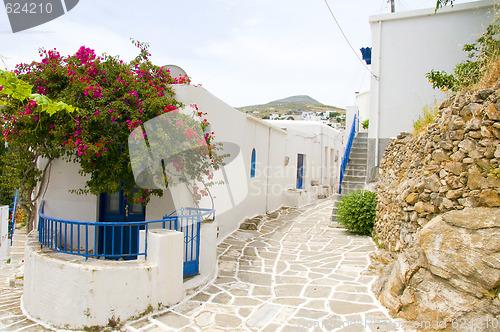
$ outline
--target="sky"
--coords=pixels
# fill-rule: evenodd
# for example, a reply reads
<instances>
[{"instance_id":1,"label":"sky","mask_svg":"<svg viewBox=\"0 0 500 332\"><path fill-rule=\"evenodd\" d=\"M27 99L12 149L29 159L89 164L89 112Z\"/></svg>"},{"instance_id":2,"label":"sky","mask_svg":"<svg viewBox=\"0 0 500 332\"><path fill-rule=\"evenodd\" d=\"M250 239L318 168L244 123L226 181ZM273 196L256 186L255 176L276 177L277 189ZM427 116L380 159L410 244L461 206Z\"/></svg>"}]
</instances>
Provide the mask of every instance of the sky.
<instances>
[{"instance_id":1,"label":"sky","mask_svg":"<svg viewBox=\"0 0 500 332\"><path fill-rule=\"evenodd\" d=\"M28 30L12 33L5 9L0 9L0 54L5 58L1 68L13 69L16 63L39 61L38 48L56 49L63 55L74 54L81 45L92 48L99 54L119 55L121 59L129 61L137 55L138 49L131 44L130 38L149 43L152 62L158 65L174 64L184 69L191 78L193 84L200 84L211 93L233 107L261 104L294 95L307 95L325 104L344 108L354 103L355 94L369 89L370 75L359 59L361 47L371 47L371 32L368 20L371 15L390 13L390 6L386 0L326 0L356 53L352 51L332 17L324 0L147 0L80 0L77 6L59 18ZM396 0L396 12L435 7L436 0ZM457 4L472 0L457 0Z\"/></svg>"}]
</instances>

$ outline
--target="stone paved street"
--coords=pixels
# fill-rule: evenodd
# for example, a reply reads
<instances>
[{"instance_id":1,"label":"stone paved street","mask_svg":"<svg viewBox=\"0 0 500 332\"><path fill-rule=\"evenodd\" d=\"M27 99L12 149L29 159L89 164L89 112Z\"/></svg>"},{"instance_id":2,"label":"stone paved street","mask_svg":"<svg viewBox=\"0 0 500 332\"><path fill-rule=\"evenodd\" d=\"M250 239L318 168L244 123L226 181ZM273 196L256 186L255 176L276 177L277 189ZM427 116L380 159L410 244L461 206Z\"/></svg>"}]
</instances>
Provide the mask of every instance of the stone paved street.
<instances>
[{"instance_id":1,"label":"stone paved street","mask_svg":"<svg viewBox=\"0 0 500 332\"><path fill-rule=\"evenodd\" d=\"M154 313L139 320L126 324L122 329L130 331L376 331L392 331L387 312L376 300L369 290L374 277L362 275L369 263L368 254L376 249L369 237L354 236L343 229L329 227L333 201L328 199L300 209L289 209L261 223L256 230L237 230L219 245L218 277L213 282L185 301L160 313ZM47 329L24 316L20 309L20 300L22 293L22 281L13 278L21 265L22 242L12 249L15 254L10 264L0 263L0 331L46 331Z\"/></svg>"},{"instance_id":2,"label":"stone paved street","mask_svg":"<svg viewBox=\"0 0 500 332\"><path fill-rule=\"evenodd\" d=\"M301 209L293 209L273 220L269 220L259 225L258 230L238 230L223 241L219 247L219 272L215 281L191 298L162 313L151 315L126 326L129 331L224 331L318 331L322 330L357 331L390 331L389 317L385 309L379 304L369 290L374 277L361 274L369 264L368 254L376 249L370 238L352 235L342 229L329 227L333 201L328 199ZM364 326L355 324L362 321Z\"/></svg>"},{"instance_id":3,"label":"stone paved street","mask_svg":"<svg viewBox=\"0 0 500 332\"><path fill-rule=\"evenodd\" d=\"M14 234L13 245L11 248L11 260L8 264L3 261L0 264L0 331L49 331L42 326L24 316L20 308L20 301L23 289L23 279L16 279L16 275L21 275L22 264L24 255L24 243L26 235L24 228L23 230L16 230Z\"/></svg>"}]
</instances>

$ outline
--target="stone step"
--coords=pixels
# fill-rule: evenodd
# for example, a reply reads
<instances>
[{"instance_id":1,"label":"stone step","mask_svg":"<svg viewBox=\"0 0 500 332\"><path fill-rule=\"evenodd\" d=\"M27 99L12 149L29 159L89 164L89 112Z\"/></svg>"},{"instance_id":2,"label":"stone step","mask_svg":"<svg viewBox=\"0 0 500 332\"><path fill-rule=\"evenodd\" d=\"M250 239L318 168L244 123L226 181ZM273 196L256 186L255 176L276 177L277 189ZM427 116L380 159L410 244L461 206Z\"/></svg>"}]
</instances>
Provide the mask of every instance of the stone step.
<instances>
[{"instance_id":1,"label":"stone step","mask_svg":"<svg viewBox=\"0 0 500 332\"><path fill-rule=\"evenodd\" d=\"M351 150L354 149L367 149L367 147L368 143L366 142L353 142L352 147L351 145Z\"/></svg>"},{"instance_id":2,"label":"stone step","mask_svg":"<svg viewBox=\"0 0 500 332\"><path fill-rule=\"evenodd\" d=\"M365 187L365 183L343 183L342 186L342 194L346 195L347 194L351 192L355 191L359 189L364 189Z\"/></svg>"},{"instance_id":3,"label":"stone step","mask_svg":"<svg viewBox=\"0 0 500 332\"><path fill-rule=\"evenodd\" d=\"M361 158L366 160L368 155L367 152L360 151L356 150L357 151L351 150L350 154L350 158Z\"/></svg>"},{"instance_id":4,"label":"stone step","mask_svg":"<svg viewBox=\"0 0 500 332\"><path fill-rule=\"evenodd\" d=\"M357 160L355 160L349 162L346 167L346 172L347 170L362 171L366 171L367 167L366 162L363 163Z\"/></svg>"},{"instance_id":5,"label":"stone step","mask_svg":"<svg viewBox=\"0 0 500 332\"><path fill-rule=\"evenodd\" d=\"M366 132L358 132L356 136L356 138L368 138L368 133Z\"/></svg>"},{"instance_id":6,"label":"stone step","mask_svg":"<svg viewBox=\"0 0 500 332\"><path fill-rule=\"evenodd\" d=\"M344 175L344 177L349 176L357 176L361 177L366 178L367 173L366 170L362 171L363 170L353 170L347 169Z\"/></svg>"},{"instance_id":7,"label":"stone step","mask_svg":"<svg viewBox=\"0 0 500 332\"><path fill-rule=\"evenodd\" d=\"M360 158L351 158L350 156L349 160L349 164L356 165L366 165L366 159Z\"/></svg>"},{"instance_id":8,"label":"stone step","mask_svg":"<svg viewBox=\"0 0 500 332\"><path fill-rule=\"evenodd\" d=\"M355 167L348 167L345 172L344 175L344 181L346 176L353 176L366 177L366 168L361 168L361 165L360 167L353 168Z\"/></svg>"},{"instance_id":9,"label":"stone step","mask_svg":"<svg viewBox=\"0 0 500 332\"><path fill-rule=\"evenodd\" d=\"M364 184L365 182L365 177L359 176L344 176L344 178L342 184L342 188L347 183L357 184L360 183Z\"/></svg>"},{"instance_id":10,"label":"stone step","mask_svg":"<svg viewBox=\"0 0 500 332\"><path fill-rule=\"evenodd\" d=\"M353 154L362 154L367 156L368 152L367 147L366 149L358 148L351 148L350 155Z\"/></svg>"},{"instance_id":11,"label":"stone step","mask_svg":"<svg viewBox=\"0 0 500 332\"><path fill-rule=\"evenodd\" d=\"M352 146L368 145L366 144L368 144L368 140L366 139L358 139L356 138L353 142Z\"/></svg>"},{"instance_id":12,"label":"stone step","mask_svg":"<svg viewBox=\"0 0 500 332\"><path fill-rule=\"evenodd\" d=\"M26 238L26 231L25 227L20 229L16 229L14 232L12 239L12 245L10 249L10 253L11 263L14 264L20 263L24 258L24 250Z\"/></svg>"}]
</instances>

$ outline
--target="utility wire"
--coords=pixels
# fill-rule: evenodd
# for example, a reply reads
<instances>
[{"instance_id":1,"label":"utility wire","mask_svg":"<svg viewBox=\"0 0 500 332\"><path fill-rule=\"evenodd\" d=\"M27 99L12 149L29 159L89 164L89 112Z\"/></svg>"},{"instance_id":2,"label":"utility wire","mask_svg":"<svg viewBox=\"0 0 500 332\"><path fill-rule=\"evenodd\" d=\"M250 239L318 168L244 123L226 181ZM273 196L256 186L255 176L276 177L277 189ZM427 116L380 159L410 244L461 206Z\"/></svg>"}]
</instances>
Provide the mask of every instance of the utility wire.
<instances>
[{"instance_id":1,"label":"utility wire","mask_svg":"<svg viewBox=\"0 0 500 332\"><path fill-rule=\"evenodd\" d=\"M377 80L379 80L379 77L374 74L368 67L366 64L359 55L357 51L354 48L345 34L339 23L336 18L332 10L327 1L328 0L324 0L325 3L328 8L329 11L340 31L350 47L358 59L362 64L368 72L370 72L373 77Z\"/></svg>"}]
</instances>

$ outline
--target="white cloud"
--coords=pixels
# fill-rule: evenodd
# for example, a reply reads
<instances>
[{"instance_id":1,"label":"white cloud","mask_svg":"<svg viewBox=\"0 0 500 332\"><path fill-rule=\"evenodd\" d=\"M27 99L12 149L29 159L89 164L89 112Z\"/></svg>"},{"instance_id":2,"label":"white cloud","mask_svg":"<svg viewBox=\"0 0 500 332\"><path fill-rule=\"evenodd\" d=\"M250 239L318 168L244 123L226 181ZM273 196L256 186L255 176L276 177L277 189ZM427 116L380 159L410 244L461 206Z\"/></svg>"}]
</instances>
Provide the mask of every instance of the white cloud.
<instances>
[{"instance_id":1,"label":"white cloud","mask_svg":"<svg viewBox=\"0 0 500 332\"><path fill-rule=\"evenodd\" d=\"M137 50L129 41L130 37L150 43L153 61L158 64L175 64L184 68L196 83L202 83L209 91L230 104L237 106L261 103L295 94L307 94L322 102L342 107L354 102L354 92L367 89L369 76L343 38L323 1L283 0L254 0L248 1L226 0L171 1L157 0L140 1L122 0L118 1L86 0L80 2L71 12L53 21L25 32L11 34L5 12L0 13L0 54L8 57L7 62L11 69L15 64L39 59L37 51L39 47L56 48L63 54L73 54L82 44L96 49L97 53L105 52L129 61L137 54ZM386 0L328 1L344 31L355 48L370 46L371 34L367 17L387 10ZM405 6L411 9L434 6L436 0L405 0Z\"/></svg>"}]
</instances>

